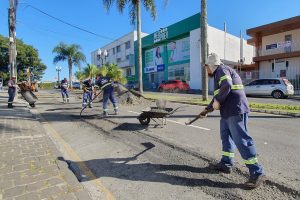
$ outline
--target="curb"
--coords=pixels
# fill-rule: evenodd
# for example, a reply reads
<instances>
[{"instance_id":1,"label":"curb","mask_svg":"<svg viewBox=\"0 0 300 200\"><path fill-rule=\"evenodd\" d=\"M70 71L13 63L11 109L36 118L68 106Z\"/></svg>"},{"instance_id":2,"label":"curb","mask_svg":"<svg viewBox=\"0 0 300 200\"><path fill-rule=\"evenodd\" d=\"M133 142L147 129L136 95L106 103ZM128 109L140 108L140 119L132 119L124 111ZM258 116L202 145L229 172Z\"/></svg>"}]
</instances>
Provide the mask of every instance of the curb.
<instances>
[{"instance_id":1,"label":"curb","mask_svg":"<svg viewBox=\"0 0 300 200\"><path fill-rule=\"evenodd\" d=\"M253 109L249 109L252 111L250 112L266 113L270 114L279 115L288 116L298 118L300 117L300 113L291 113L283 111L264 110ZM169 102L176 103L178 103L190 105L206 106L208 105L195 103L181 101L171 100L169 100ZM157 100L155 99L148 99L151 100Z\"/></svg>"}]
</instances>

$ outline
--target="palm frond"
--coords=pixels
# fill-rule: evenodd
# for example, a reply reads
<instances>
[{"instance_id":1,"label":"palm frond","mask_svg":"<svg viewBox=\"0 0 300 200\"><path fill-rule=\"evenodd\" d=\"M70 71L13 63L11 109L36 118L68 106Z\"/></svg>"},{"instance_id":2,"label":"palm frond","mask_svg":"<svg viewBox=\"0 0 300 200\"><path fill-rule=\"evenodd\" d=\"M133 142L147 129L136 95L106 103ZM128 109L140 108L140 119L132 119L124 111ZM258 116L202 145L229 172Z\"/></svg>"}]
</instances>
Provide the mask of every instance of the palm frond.
<instances>
[{"instance_id":1,"label":"palm frond","mask_svg":"<svg viewBox=\"0 0 300 200\"><path fill-rule=\"evenodd\" d=\"M53 60L53 63L56 64L61 61L65 61L67 58L65 55L59 54L55 56Z\"/></svg>"},{"instance_id":2,"label":"palm frond","mask_svg":"<svg viewBox=\"0 0 300 200\"><path fill-rule=\"evenodd\" d=\"M103 0L103 4L106 11L108 12L109 11L111 7L114 2L114 0Z\"/></svg>"},{"instance_id":3,"label":"palm frond","mask_svg":"<svg viewBox=\"0 0 300 200\"><path fill-rule=\"evenodd\" d=\"M131 4L130 6L129 4L129 12L130 24L135 25L137 14L137 9L136 5Z\"/></svg>"},{"instance_id":4,"label":"palm frond","mask_svg":"<svg viewBox=\"0 0 300 200\"><path fill-rule=\"evenodd\" d=\"M146 10L146 11L150 11L152 19L155 20L157 15L156 8L155 0L143 0L143 4Z\"/></svg>"}]
</instances>

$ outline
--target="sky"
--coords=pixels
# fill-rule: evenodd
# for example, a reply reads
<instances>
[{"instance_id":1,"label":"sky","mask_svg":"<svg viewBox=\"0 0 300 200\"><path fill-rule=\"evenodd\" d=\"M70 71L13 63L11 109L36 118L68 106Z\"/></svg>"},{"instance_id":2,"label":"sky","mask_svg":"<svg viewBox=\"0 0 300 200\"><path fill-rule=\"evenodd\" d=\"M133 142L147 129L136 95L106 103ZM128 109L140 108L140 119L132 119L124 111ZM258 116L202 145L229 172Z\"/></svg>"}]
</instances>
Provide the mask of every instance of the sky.
<instances>
[{"instance_id":1,"label":"sky","mask_svg":"<svg viewBox=\"0 0 300 200\"><path fill-rule=\"evenodd\" d=\"M51 52L58 43L63 42L69 44L79 44L87 59L87 63L91 63L91 52L136 29L130 23L128 10L127 7L121 15L114 4L108 13L103 6L103 0L19 0L19 4L17 12L17 26L16 30L18 39L22 39L25 43L31 45L38 50L42 62L47 65L47 69L42 80L54 81L57 77L56 67L53 63L54 54ZM254 27L300 15L300 0L213 0L207 0L208 24L222 30L225 21L227 25L227 31L234 35L238 36L241 30L244 36L247 40L246 30ZM149 12L142 8L142 31L150 34L158 30L162 27L166 27L197 13L200 12L200 4L201 0L168 0L165 6L165 0L156 0L157 14L157 19L153 21ZM8 10L9 0L0 0L0 34L8 37ZM97 34L98 36L92 35L69 26L53 19L31 8L28 5L35 7L53 16ZM61 62L56 65L62 67L61 77L68 77L68 71L67 62ZM72 67L75 73L77 67Z\"/></svg>"}]
</instances>

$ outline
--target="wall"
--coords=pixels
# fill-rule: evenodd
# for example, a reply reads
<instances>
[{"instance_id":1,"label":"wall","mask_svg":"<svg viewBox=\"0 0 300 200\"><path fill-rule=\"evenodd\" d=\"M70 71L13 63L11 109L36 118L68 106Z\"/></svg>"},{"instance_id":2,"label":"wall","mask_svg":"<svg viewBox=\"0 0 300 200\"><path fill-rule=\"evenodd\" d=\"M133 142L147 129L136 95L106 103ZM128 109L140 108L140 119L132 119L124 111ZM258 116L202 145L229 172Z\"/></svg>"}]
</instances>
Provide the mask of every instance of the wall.
<instances>
[{"instance_id":1,"label":"wall","mask_svg":"<svg viewBox=\"0 0 300 200\"><path fill-rule=\"evenodd\" d=\"M112 63L116 63L121 69L122 67L125 74L126 68L130 67L133 76L135 74L134 59L134 42L137 38L137 31L133 31L106 45L100 48L101 49L105 49L108 51L108 55L104 61L102 62L105 63L107 62ZM96 50L91 53L91 62L97 66L101 66L101 58L99 61L97 58L97 50ZM126 50L126 45L124 44L128 41L130 41L130 48ZM120 44L121 51L117 53L117 46L119 46ZM145 33L141 33L142 38L143 37L147 35L149 35ZM113 48L115 48L115 55L113 52Z\"/></svg>"},{"instance_id":2,"label":"wall","mask_svg":"<svg viewBox=\"0 0 300 200\"><path fill-rule=\"evenodd\" d=\"M200 67L200 56L201 58L200 51L200 28L190 31L190 49L191 53L190 60L190 70L191 74L190 87L193 89L198 89L202 88L202 83L201 79L202 75ZM208 25L208 38L209 53L215 53L219 55L220 59L224 59L224 31L215 28ZM232 35L226 32L226 40L225 59L229 61L236 62L240 59L240 38ZM244 45L243 49L244 49L243 55L245 58L245 64L250 64L252 60L254 53L254 47L250 45L247 45L247 41L243 40ZM213 85L212 80L210 80L209 89L211 92L213 89Z\"/></svg>"},{"instance_id":3,"label":"wall","mask_svg":"<svg viewBox=\"0 0 300 200\"><path fill-rule=\"evenodd\" d=\"M270 55L279 53L283 53L285 52L284 48L279 48L266 50L266 45L274 44L284 42L285 40L285 35L292 35L292 51L300 51L300 29L296 29L296 30L289 31L277 34L266 36L265 35L262 39L262 46L260 52L262 56L266 55Z\"/></svg>"}]
</instances>

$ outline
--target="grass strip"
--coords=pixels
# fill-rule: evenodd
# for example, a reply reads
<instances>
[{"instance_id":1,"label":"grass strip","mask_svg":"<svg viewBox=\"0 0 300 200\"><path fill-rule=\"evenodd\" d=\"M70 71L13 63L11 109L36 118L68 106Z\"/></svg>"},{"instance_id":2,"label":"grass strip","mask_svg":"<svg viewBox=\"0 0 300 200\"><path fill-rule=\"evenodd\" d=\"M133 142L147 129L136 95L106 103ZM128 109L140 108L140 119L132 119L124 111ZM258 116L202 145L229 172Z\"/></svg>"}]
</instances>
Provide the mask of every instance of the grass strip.
<instances>
[{"instance_id":1,"label":"grass strip","mask_svg":"<svg viewBox=\"0 0 300 200\"><path fill-rule=\"evenodd\" d=\"M210 102L210 100L206 101L201 100L201 98L195 98L183 96L174 96L163 93L161 94L145 94L145 97L155 100L160 99L164 99L168 101L175 101L181 103L187 103L199 105L203 106L207 106ZM262 110L277 111L291 113L295 113L299 114L300 112L300 106L287 105L281 104L270 104L262 103L250 102L250 107L251 109Z\"/></svg>"}]
</instances>

